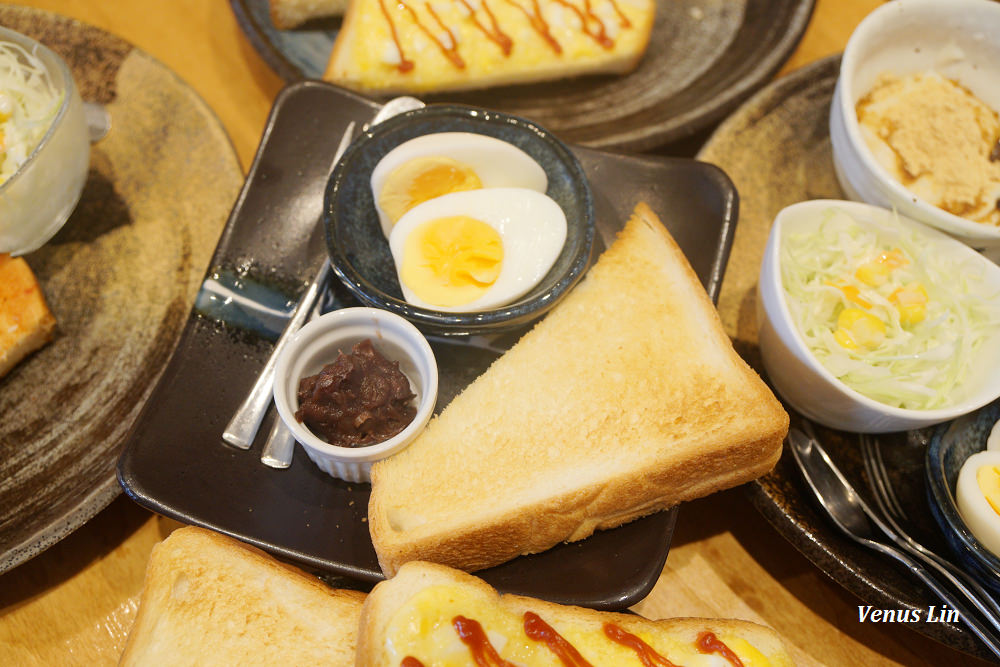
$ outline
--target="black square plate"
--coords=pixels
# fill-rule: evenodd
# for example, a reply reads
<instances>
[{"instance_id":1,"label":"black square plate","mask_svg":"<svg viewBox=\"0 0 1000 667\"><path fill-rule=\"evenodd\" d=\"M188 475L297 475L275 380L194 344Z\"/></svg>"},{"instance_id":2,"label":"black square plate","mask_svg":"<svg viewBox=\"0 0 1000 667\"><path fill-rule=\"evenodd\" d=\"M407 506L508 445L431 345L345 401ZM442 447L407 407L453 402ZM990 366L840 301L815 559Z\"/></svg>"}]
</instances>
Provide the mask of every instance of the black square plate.
<instances>
[{"instance_id":1,"label":"black square plate","mask_svg":"<svg viewBox=\"0 0 1000 667\"><path fill-rule=\"evenodd\" d=\"M318 470L299 449L290 468L276 471L260 464L260 451L274 415L273 409L266 417L257 440L248 452L224 444L220 434L267 359L272 343L265 337L194 312L190 316L178 347L128 439L118 467L119 481L128 495L144 507L187 523L204 526L236 537L308 568L372 583L382 578L365 521L370 486L336 481ZM359 127L373 117L379 105L329 85L309 80L286 87L276 101L251 170L215 252L209 274L237 275L261 289L294 298L322 261L325 251L319 217L332 157L350 121ZM608 244L638 201L644 200L658 213L686 254L713 300L717 297L737 218L737 196L730 179L716 167L690 160L619 155L573 147L592 184L598 232L594 256ZM665 563L677 512L675 508L540 554L522 557L478 574L500 590L601 609L620 609L636 603L651 591ZM443 377L439 407L485 369L498 351L444 339L434 344ZM349 304L350 298L335 290L332 308ZM509 346L516 338L491 343Z\"/></svg>"}]
</instances>

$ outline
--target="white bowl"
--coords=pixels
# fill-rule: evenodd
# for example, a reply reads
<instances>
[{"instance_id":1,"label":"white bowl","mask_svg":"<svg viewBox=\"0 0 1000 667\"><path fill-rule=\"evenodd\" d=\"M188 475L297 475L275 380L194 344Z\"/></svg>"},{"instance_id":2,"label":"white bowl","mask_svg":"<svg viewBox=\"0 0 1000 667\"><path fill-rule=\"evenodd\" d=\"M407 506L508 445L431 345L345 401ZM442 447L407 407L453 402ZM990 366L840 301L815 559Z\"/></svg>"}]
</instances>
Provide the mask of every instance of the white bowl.
<instances>
[{"instance_id":1,"label":"white bowl","mask_svg":"<svg viewBox=\"0 0 1000 667\"><path fill-rule=\"evenodd\" d=\"M57 89L64 94L62 103L50 127L28 158L10 178L0 185L0 252L21 255L36 249L49 240L66 222L78 202L88 174L90 144L82 102L68 67L57 55L40 43L16 32L0 27L0 41L13 42L34 53L40 59Z\"/></svg>"},{"instance_id":2,"label":"white bowl","mask_svg":"<svg viewBox=\"0 0 1000 667\"><path fill-rule=\"evenodd\" d=\"M273 388L274 398L280 417L315 464L327 474L352 482L369 482L371 464L401 451L422 431L433 413L438 392L438 370L433 353L426 339L409 321L381 309L358 307L338 310L325 314L309 323L298 332L278 357ZM370 338L374 346L386 359L398 362L400 369L409 380L417 402L417 412L412 422L397 435L381 443L353 448L332 445L322 440L294 417L298 408L297 391L300 379L318 373L325 365L333 362L340 351L349 352L354 344Z\"/></svg>"},{"instance_id":3,"label":"white bowl","mask_svg":"<svg viewBox=\"0 0 1000 667\"><path fill-rule=\"evenodd\" d=\"M1000 359L1000 329L994 331L977 351L978 357L957 395L947 407L928 410L901 409L876 401L850 388L819 363L808 347L793 320L782 283L780 265L780 245L787 233L807 231L818 226L823 212L831 208L840 208L856 218L878 224L889 221L894 214L885 209L855 202L831 200L814 200L791 205L778 213L770 231L758 283L757 316L760 349L765 370L775 389L791 407L810 419L836 429L855 432L878 433L907 430L944 422L970 412L1000 397L1000 374L997 370ZM935 244L935 251L982 264L986 281L1000 296L1000 268L967 246L933 229L899 215L900 222L917 230Z\"/></svg>"},{"instance_id":4,"label":"white bowl","mask_svg":"<svg viewBox=\"0 0 1000 667\"><path fill-rule=\"evenodd\" d=\"M961 218L917 198L882 167L864 141L855 110L857 102L872 89L880 75L888 71L899 76L921 71L935 70L943 76L957 81L995 110L1000 111L1000 3L990 0L895 0L879 7L866 17L853 32L844 51L830 115L830 132L836 175L848 198L896 210L903 215L935 227L976 248L983 249L1000 247L1000 228Z\"/></svg>"}]
</instances>

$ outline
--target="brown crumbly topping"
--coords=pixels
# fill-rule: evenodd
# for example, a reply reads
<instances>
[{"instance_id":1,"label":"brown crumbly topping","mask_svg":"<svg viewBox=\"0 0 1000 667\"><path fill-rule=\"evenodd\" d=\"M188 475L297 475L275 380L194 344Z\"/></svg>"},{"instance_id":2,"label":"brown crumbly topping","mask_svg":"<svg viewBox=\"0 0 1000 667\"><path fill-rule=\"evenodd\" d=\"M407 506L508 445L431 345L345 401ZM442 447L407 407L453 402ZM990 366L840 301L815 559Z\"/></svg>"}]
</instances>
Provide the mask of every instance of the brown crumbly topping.
<instances>
[{"instance_id":1,"label":"brown crumbly topping","mask_svg":"<svg viewBox=\"0 0 1000 667\"><path fill-rule=\"evenodd\" d=\"M867 143L878 159L900 182L920 198L951 213L974 221L1000 226L1000 209L996 206L1000 192L1000 131L1000 116L964 87L933 72L928 72L899 77L883 74L872 90L857 103L858 119Z\"/></svg>"}]
</instances>

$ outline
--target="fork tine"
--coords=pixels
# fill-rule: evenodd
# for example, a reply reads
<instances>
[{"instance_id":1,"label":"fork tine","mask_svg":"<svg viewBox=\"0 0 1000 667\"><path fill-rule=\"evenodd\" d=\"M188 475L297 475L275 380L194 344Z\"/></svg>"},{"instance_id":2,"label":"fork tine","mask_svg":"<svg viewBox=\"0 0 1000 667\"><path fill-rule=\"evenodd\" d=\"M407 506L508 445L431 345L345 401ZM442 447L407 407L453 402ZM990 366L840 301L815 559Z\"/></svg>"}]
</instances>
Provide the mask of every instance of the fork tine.
<instances>
[{"instance_id":1,"label":"fork tine","mask_svg":"<svg viewBox=\"0 0 1000 667\"><path fill-rule=\"evenodd\" d=\"M869 436L869 441L873 449L874 457L873 461L876 471L881 479L886 500L891 510L895 513L896 517L901 519L907 516L906 512L895 493L891 480L884 463L881 448L881 442L873 436Z\"/></svg>"},{"instance_id":2,"label":"fork tine","mask_svg":"<svg viewBox=\"0 0 1000 667\"><path fill-rule=\"evenodd\" d=\"M897 508L890 507L888 492L888 483L884 466L879 466L873 438L861 433L859 440L861 446L863 463L876 504L889 523L895 527L894 518L901 515L893 511Z\"/></svg>"}]
</instances>

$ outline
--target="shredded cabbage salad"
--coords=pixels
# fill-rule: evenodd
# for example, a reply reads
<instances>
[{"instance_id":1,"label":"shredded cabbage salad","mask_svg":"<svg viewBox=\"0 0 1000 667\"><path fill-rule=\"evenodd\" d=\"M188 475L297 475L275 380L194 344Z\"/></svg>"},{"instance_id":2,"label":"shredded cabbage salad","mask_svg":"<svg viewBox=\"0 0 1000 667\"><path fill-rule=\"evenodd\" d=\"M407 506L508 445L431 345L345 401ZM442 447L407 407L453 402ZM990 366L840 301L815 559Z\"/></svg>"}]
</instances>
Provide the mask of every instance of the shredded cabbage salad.
<instances>
[{"instance_id":1,"label":"shredded cabbage salad","mask_svg":"<svg viewBox=\"0 0 1000 667\"><path fill-rule=\"evenodd\" d=\"M17 44L9 42L0 42L0 185L7 181L27 159L38 144L53 121L62 102L63 95L56 87L41 60L34 54Z\"/></svg>"},{"instance_id":2,"label":"shredded cabbage salad","mask_svg":"<svg viewBox=\"0 0 1000 667\"><path fill-rule=\"evenodd\" d=\"M970 371L978 347L1000 327L1000 293L986 282L982 263L939 251L940 243L901 223L894 214L889 225L860 220L840 208L827 209L817 230L807 234L786 233L780 248L782 280L793 319L805 341L822 365L851 388L873 399L895 407L924 410L942 407L956 400L955 392Z\"/></svg>"}]
</instances>

